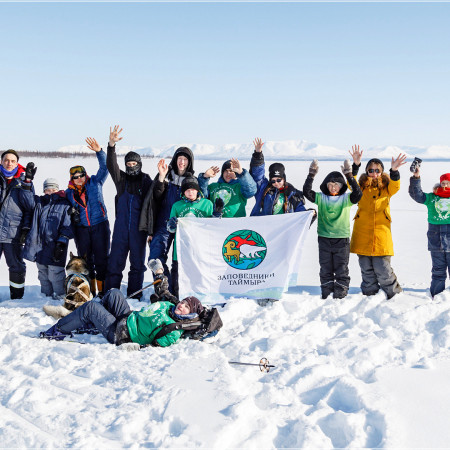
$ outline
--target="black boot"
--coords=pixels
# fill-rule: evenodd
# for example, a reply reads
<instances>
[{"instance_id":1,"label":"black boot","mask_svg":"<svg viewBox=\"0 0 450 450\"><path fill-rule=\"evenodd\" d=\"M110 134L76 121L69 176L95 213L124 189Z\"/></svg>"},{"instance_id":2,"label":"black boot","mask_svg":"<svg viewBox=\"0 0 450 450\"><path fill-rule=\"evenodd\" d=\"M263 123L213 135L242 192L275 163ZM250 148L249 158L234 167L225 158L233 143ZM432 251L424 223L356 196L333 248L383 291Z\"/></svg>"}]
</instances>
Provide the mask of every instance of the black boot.
<instances>
[{"instance_id":1,"label":"black boot","mask_svg":"<svg viewBox=\"0 0 450 450\"><path fill-rule=\"evenodd\" d=\"M25 273L16 273L10 272L10 295L11 299L22 299L24 294L25 284Z\"/></svg>"}]
</instances>

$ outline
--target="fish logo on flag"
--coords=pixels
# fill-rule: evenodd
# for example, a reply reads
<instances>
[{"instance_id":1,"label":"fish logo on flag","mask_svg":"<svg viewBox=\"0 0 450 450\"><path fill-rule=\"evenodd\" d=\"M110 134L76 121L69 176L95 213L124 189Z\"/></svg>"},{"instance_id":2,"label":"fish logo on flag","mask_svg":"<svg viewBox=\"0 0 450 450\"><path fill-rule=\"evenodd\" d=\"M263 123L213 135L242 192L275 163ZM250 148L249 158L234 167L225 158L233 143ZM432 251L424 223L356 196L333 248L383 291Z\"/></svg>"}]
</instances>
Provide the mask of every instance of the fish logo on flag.
<instances>
[{"instance_id":1,"label":"fish logo on flag","mask_svg":"<svg viewBox=\"0 0 450 450\"><path fill-rule=\"evenodd\" d=\"M222 247L222 254L223 258L228 265L236 269L243 270L250 270L260 265L265 258L267 253L267 249L266 242L260 234L254 231L246 229L233 232L225 240Z\"/></svg>"}]
</instances>

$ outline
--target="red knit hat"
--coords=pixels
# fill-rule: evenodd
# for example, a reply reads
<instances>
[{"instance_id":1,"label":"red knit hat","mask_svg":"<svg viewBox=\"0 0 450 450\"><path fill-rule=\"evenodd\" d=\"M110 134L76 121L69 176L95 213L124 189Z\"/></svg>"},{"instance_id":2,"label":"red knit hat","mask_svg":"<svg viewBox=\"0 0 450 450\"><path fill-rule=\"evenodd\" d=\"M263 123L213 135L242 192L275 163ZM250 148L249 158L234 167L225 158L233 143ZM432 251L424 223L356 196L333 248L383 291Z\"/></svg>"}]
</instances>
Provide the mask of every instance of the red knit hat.
<instances>
[{"instance_id":1,"label":"red knit hat","mask_svg":"<svg viewBox=\"0 0 450 450\"><path fill-rule=\"evenodd\" d=\"M450 181L450 173L448 173L441 175L440 180L441 184L443 182L441 181L447 180L445 181Z\"/></svg>"}]
</instances>

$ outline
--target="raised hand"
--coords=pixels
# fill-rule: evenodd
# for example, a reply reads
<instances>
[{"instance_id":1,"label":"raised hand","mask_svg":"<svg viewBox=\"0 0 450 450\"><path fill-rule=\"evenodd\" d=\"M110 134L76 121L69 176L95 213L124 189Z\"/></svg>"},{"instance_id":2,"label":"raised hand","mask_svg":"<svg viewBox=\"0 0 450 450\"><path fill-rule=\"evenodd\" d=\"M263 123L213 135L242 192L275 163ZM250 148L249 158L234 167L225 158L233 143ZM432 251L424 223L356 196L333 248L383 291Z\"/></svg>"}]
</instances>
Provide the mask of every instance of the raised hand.
<instances>
[{"instance_id":1,"label":"raised hand","mask_svg":"<svg viewBox=\"0 0 450 450\"><path fill-rule=\"evenodd\" d=\"M97 152L101 151L101 147L100 146L94 138L89 137L85 140L89 149L94 151Z\"/></svg>"},{"instance_id":2,"label":"raised hand","mask_svg":"<svg viewBox=\"0 0 450 450\"><path fill-rule=\"evenodd\" d=\"M261 152L263 147L264 143L263 143L261 138L256 138L253 142L255 148L255 152Z\"/></svg>"},{"instance_id":3,"label":"raised hand","mask_svg":"<svg viewBox=\"0 0 450 450\"><path fill-rule=\"evenodd\" d=\"M235 173L240 174L241 174L243 170L241 164L238 159L234 158L231 158L231 168Z\"/></svg>"},{"instance_id":4,"label":"raised hand","mask_svg":"<svg viewBox=\"0 0 450 450\"><path fill-rule=\"evenodd\" d=\"M162 159L158 162L157 166L159 174L159 181L162 182L163 182L168 172L168 165L166 164L164 159Z\"/></svg>"},{"instance_id":5,"label":"raised hand","mask_svg":"<svg viewBox=\"0 0 450 450\"><path fill-rule=\"evenodd\" d=\"M120 137L120 133L121 133L123 129L121 127L119 131L119 125L115 125L112 129L112 127L110 127L109 141L109 146L112 147L119 141L123 139L123 137Z\"/></svg>"},{"instance_id":6,"label":"raised hand","mask_svg":"<svg viewBox=\"0 0 450 450\"><path fill-rule=\"evenodd\" d=\"M351 152L349 149L349 153L352 157L353 161L356 165L360 165L363 152L363 150L360 150L360 149L359 145L353 145Z\"/></svg>"},{"instance_id":7,"label":"raised hand","mask_svg":"<svg viewBox=\"0 0 450 450\"><path fill-rule=\"evenodd\" d=\"M219 167L217 166L212 166L204 172L204 178L214 178L220 171Z\"/></svg>"},{"instance_id":8,"label":"raised hand","mask_svg":"<svg viewBox=\"0 0 450 450\"><path fill-rule=\"evenodd\" d=\"M309 170L309 174L314 177L318 172L319 168L318 161L317 159L314 159L310 165Z\"/></svg>"},{"instance_id":9,"label":"raised hand","mask_svg":"<svg viewBox=\"0 0 450 450\"><path fill-rule=\"evenodd\" d=\"M28 180L33 180L37 170L37 168L34 164L33 162L29 162L26 167L25 174L25 179Z\"/></svg>"},{"instance_id":10,"label":"raised hand","mask_svg":"<svg viewBox=\"0 0 450 450\"><path fill-rule=\"evenodd\" d=\"M350 161L347 159L346 158L342 167L341 165L341 169L344 175L350 174L352 171L352 167Z\"/></svg>"},{"instance_id":11,"label":"raised hand","mask_svg":"<svg viewBox=\"0 0 450 450\"><path fill-rule=\"evenodd\" d=\"M402 165L406 164L406 160L407 156L405 154L401 154L401 152L395 160L394 159L392 156L391 167L391 169L395 171L399 169Z\"/></svg>"}]
</instances>

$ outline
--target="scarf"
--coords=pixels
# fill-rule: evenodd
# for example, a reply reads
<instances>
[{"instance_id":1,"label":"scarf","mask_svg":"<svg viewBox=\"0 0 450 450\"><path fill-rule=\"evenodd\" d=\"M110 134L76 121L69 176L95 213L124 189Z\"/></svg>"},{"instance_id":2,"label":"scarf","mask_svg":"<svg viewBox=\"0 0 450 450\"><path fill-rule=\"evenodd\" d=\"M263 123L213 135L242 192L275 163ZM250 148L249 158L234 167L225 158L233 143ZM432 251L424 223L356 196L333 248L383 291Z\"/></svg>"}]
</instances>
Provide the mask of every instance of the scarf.
<instances>
[{"instance_id":1,"label":"scarf","mask_svg":"<svg viewBox=\"0 0 450 450\"><path fill-rule=\"evenodd\" d=\"M0 169L3 174L6 178L13 177L15 176L19 168L19 166L15 166L17 167L11 171L6 170L3 166L0 165Z\"/></svg>"}]
</instances>

